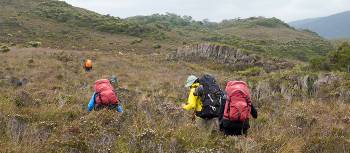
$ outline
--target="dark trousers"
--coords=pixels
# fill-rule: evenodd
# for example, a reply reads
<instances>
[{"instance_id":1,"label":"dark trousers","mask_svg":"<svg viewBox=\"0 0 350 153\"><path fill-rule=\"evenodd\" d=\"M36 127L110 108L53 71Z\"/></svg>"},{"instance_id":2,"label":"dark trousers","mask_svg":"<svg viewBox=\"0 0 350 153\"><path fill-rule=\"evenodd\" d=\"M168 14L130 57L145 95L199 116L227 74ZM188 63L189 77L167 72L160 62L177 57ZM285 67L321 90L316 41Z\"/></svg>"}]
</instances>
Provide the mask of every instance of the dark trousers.
<instances>
[{"instance_id":1,"label":"dark trousers","mask_svg":"<svg viewBox=\"0 0 350 153\"><path fill-rule=\"evenodd\" d=\"M86 72L90 72L92 69L92 67L84 67L84 68Z\"/></svg>"},{"instance_id":2,"label":"dark trousers","mask_svg":"<svg viewBox=\"0 0 350 153\"><path fill-rule=\"evenodd\" d=\"M220 124L220 129L225 133L223 134L231 136L233 135L237 136L245 134L243 135L247 136L247 132L250 127L249 122L249 120L248 120L244 122L235 121L231 121L226 119L222 119L221 123Z\"/></svg>"}]
</instances>

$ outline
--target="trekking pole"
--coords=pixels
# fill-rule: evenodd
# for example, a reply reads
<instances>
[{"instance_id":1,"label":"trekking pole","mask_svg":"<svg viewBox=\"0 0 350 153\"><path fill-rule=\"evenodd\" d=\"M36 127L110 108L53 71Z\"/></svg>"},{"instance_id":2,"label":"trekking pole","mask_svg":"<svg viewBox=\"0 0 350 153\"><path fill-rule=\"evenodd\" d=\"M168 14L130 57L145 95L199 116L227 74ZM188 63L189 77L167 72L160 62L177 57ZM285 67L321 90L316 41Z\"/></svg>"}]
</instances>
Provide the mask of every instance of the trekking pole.
<instances>
[{"instance_id":1,"label":"trekking pole","mask_svg":"<svg viewBox=\"0 0 350 153\"><path fill-rule=\"evenodd\" d=\"M191 119L193 123L195 123L196 117L195 110L192 114L192 115Z\"/></svg>"},{"instance_id":2,"label":"trekking pole","mask_svg":"<svg viewBox=\"0 0 350 153\"><path fill-rule=\"evenodd\" d=\"M197 101L195 104L195 109L193 110L192 119L192 123L195 123L196 117Z\"/></svg>"}]
</instances>

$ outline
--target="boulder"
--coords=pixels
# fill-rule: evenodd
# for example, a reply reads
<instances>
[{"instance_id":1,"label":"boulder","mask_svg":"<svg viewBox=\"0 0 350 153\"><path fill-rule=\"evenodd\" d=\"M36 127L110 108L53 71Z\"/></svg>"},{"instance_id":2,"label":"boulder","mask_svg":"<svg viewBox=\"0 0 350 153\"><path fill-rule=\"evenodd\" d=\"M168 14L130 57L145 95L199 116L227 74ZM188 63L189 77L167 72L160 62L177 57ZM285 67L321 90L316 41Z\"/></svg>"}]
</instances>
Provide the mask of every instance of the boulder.
<instances>
[{"instance_id":1,"label":"boulder","mask_svg":"<svg viewBox=\"0 0 350 153\"><path fill-rule=\"evenodd\" d=\"M16 77L11 76L9 79L10 84L14 86L18 87L26 85L29 81L27 78L24 78L20 79Z\"/></svg>"}]
</instances>

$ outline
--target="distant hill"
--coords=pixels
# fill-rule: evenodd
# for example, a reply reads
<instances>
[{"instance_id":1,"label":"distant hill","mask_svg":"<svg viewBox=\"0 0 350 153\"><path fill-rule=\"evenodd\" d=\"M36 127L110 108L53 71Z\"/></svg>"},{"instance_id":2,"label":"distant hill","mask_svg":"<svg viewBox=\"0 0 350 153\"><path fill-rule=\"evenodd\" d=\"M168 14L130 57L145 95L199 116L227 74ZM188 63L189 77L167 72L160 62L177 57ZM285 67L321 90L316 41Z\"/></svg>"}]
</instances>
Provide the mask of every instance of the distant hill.
<instances>
[{"instance_id":1,"label":"distant hill","mask_svg":"<svg viewBox=\"0 0 350 153\"><path fill-rule=\"evenodd\" d=\"M313 32L294 29L287 24L276 18L253 17L245 19L238 19L228 20L218 23L206 21L195 21L189 16L180 16L172 13L162 14L156 14L148 16L139 16L123 19L107 15L103 15L81 8L75 7L62 1L50 0L0 0L0 43L26 44L30 41L40 41L46 47L86 50L116 50L146 52L150 52L154 51L153 46L162 45L161 50L165 52L173 50L185 44L191 44L207 42L214 43L219 43L239 48L245 51L260 55L276 57L296 59L305 61L313 56L324 55L332 49L331 44ZM141 39L141 41L134 41Z\"/></svg>"},{"instance_id":2,"label":"distant hill","mask_svg":"<svg viewBox=\"0 0 350 153\"><path fill-rule=\"evenodd\" d=\"M297 30L280 20L276 18L250 17L252 18L223 21L216 29L216 31L221 34L225 35L226 39L220 40L227 43L233 43L237 42L237 39L242 40L236 44L239 46L246 49L256 51L268 56L275 56L287 58L291 58L290 57L301 60L307 60L309 57L327 53L331 48L328 42L323 39L315 33L309 31L301 30Z\"/></svg>"},{"instance_id":3,"label":"distant hill","mask_svg":"<svg viewBox=\"0 0 350 153\"><path fill-rule=\"evenodd\" d=\"M308 19L296 21L289 23L289 25L290 25L297 28L308 29L317 33L323 37L332 39L335 38L350 38L350 11L346 11L348 12L344 12L325 17Z\"/></svg>"},{"instance_id":4,"label":"distant hill","mask_svg":"<svg viewBox=\"0 0 350 153\"><path fill-rule=\"evenodd\" d=\"M324 55L330 50L332 50L330 43L326 41L318 35L316 33L304 30L297 30L280 20L276 18L252 17L244 19L237 19L225 20L219 23L206 21L194 21L188 16L181 17L174 14L169 13L164 15L156 14L149 16L138 16L126 19L130 22L136 23L141 25L154 26L165 31L165 36L167 36L174 41L181 40L187 43L190 42L208 42L219 43L233 46L247 51L265 56L271 56L297 59L306 61L310 56Z\"/></svg>"}]
</instances>

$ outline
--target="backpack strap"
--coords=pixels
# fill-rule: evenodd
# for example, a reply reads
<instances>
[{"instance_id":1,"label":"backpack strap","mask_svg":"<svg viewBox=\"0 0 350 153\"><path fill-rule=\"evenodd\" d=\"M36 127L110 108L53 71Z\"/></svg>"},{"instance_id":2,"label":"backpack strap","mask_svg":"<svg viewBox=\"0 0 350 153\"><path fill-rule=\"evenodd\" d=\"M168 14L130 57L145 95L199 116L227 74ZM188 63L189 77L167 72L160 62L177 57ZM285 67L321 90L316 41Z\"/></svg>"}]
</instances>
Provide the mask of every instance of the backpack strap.
<instances>
[{"instance_id":1,"label":"backpack strap","mask_svg":"<svg viewBox=\"0 0 350 153\"><path fill-rule=\"evenodd\" d=\"M247 102L248 106L251 106L252 105L250 101L249 103L250 99L247 95L246 100L246 104Z\"/></svg>"},{"instance_id":2,"label":"backpack strap","mask_svg":"<svg viewBox=\"0 0 350 153\"><path fill-rule=\"evenodd\" d=\"M197 107L197 100L195 103L195 110L194 108L193 113L191 119L193 123L195 123L197 110L198 105ZM199 88L198 86L197 88ZM203 110L203 107L202 108Z\"/></svg>"},{"instance_id":3,"label":"backpack strap","mask_svg":"<svg viewBox=\"0 0 350 153\"><path fill-rule=\"evenodd\" d=\"M211 102L214 103L214 101L210 95L209 92L207 95Z\"/></svg>"},{"instance_id":4,"label":"backpack strap","mask_svg":"<svg viewBox=\"0 0 350 153\"><path fill-rule=\"evenodd\" d=\"M103 104L100 92L97 92L96 95L96 97L98 97L102 105L102 102Z\"/></svg>"},{"instance_id":5,"label":"backpack strap","mask_svg":"<svg viewBox=\"0 0 350 153\"><path fill-rule=\"evenodd\" d=\"M227 108L228 106L227 110L227 114L229 114L230 110L231 96L228 96L228 101Z\"/></svg>"}]
</instances>

